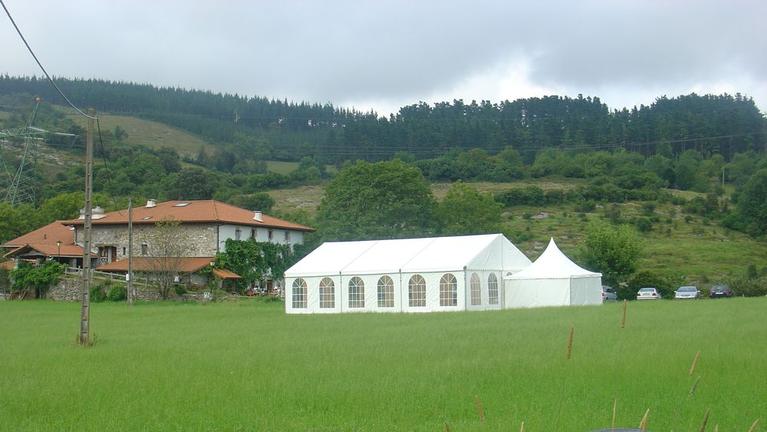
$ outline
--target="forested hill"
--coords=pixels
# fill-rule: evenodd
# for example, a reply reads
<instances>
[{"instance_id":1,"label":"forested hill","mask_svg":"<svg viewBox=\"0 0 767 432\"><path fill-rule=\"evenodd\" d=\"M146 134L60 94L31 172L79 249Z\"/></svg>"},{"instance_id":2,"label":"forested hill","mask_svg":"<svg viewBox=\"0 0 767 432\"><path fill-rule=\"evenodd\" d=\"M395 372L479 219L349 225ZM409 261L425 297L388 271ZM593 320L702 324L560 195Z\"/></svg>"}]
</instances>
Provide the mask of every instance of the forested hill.
<instances>
[{"instance_id":1,"label":"forested hill","mask_svg":"<svg viewBox=\"0 0 767 432\"><path fill-rule=\"evenodd\" d=\"M387 159L399 152L408 152L418 159L432 157L453 149L483 148L492 154L510 146L530 160L540 149L553 147L580 150L624 148L645 154L676 153L689 149L722 154L727 160L735 153L750 150L763 151L767 145L767 122L751 98L740 95L688 95L671 98L660 97L652 105L612 111L597 97L574 97L549 96L491 103L487 101L466 103L460 100L433 104L420 103L403 107L395 114L388 117L321 104L297 103L270 99L111 81L57 79L58 84L74 103L104 112L126 114L162 122L199 135L224 150L258 154L260 158L294 160L307 156L329 163L358 159L375 160ZM50 103L63 104L61 99L44 79L11 76L0 76L0 95L21 95L40 96Z\"/></svg>"}]
</instances>

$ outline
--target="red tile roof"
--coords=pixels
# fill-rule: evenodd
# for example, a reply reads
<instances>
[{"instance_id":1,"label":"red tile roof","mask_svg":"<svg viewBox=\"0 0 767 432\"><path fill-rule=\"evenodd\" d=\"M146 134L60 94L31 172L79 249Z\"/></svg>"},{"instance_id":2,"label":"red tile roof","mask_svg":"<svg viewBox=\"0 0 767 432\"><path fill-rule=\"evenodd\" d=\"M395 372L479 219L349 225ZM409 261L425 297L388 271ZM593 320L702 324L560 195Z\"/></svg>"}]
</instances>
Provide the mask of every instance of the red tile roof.
<instances>
[{"instance_id":1,"label":"red tile roof","mask_svg":"<svg viewBox=\"0 0 767 432\"><path fill-rule=\"evenodd\" d=\"M194 273L209 265L214 261L214 257L172 257L167 260L174 260L173 265L179 272L186 273ZM138 272L150 272L155 271L159 268L166 268L169 266L161 264L160 260L166 259L159 257L133 257L133 271ZM128 259L123 259L99 266L95 270L109 272L128 272Z\"/></svg>"},{"instance_id":2,"label":"red tile roof","mask_svg":"<svg viewBox=\"0 0 767 432\"><path fill-rule=\"evenodd\" d=\"M168 218L184 223L223 223L304 231L314 231L313 228L287 221L274 217L262 214L262 221L254 220L255 212L213 200L190 200L186 201L173 201L159 202L153 207L142 206L133 209L133 224L153 224ZM126 209L107 213L102 217L91 221L95 225L117 225L128 224L128 211ZM85 220L78 219L65 222L74 225L82 225Z\"/></svg>"},{"instance_id":3,"label":"red tile roof","mask_svg":"<svg viewBox=\"0 0 767 432\"><path fill-rule=\"evenodd\" d=\"M56 221L52 223L0 245L0 247L7 248L18 248L28 244L46 244L56 246L56 241L61 241L63 245L74 245L74 233L70 228L62 223L64 221Z\"/></svg>"},{"instance_id":4,"label":"red tile roof","mask_svg":"<svg viewBox=\"0 0 767 432\"><path fill-rule=\"evenodd\" d=\"M241 276L231 271L224 269L213 269L212 272L215 276L221 279L241 279Z\"/></svg>"},{"instance_id":5,"label":"red tile roof","mask_svg":"<svg viewBox=\"0 0 767 432\"><path fill-rule=\"evenodd\" d=\"M83 251L82 247L75 245L62 245L59 247L55 244L44 244L36 243L34 244L27 244L12 250L4 255L4 257L9 258L31 251L35 251L44 256L50 257L81 258L83 255ZM90 256L96 257L95 253Z\"/></svg>"}]
</instances>

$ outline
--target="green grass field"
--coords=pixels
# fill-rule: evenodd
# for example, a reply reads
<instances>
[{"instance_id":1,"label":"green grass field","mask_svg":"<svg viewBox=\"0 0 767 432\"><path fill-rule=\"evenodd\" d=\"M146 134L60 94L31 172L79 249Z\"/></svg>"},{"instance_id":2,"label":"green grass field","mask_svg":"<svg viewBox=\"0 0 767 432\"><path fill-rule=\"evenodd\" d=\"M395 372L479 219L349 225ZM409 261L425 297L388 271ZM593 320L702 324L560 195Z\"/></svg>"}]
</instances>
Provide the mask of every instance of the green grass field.
<instances>
[{"instance_id":1,"label":"green grass field","mask_svg":"<svg viewBox=\"0 0 767 432\"><path fill-rule=\"evenodd\" d=\"M414 314L366 314L286 316L280 303L248 301L207 305L187 304L94 304L91 325L98 341L88 350L75 345L79 306L71 303L29 302L0 302L0 430L188 430L443 431L447 422L451 431L518 430L523 420L527 431L587 431L610 426L613 403L617 399L617 425L636 426L649 408L649 430L697 431L710 408L709 430L747 431L756 418L762 419L756 430L763 431L767 414L767 370L764 366L767 329L763 324L767 298L629 303L626 329L620 329L622 305L485 312ZM572 360L565 360L570 325L574 327ZM691 377L688 373L697 350L702 354ZM480 401L486 420L480 423L476 400Z\"/></svg>"}]
</instances>

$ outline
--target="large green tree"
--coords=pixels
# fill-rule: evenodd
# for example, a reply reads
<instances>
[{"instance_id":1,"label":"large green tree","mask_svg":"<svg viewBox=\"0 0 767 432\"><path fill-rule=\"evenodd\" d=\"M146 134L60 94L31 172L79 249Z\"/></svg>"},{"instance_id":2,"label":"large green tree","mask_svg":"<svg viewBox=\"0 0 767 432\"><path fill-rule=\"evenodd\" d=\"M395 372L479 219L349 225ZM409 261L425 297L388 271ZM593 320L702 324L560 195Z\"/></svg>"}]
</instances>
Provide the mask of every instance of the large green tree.
<instances>
[{"instance_id":1,"label":"large green tree","mask_svg":"<svg viewBox=\"0 0 767 432\"><path fill-rule=\"evenodd\" d=\"M626 225L616 227L603 222L595 222L589 226L586 238L581 250L581 255L588 268L599 271L603 274L603 280L609 284L616 284L626 281L636 270L638 260L642 253L642 243L634 229Z\"/></svg>"},{"instance_id":2,"label":"large green tree","mask_svg":"<svg viewBox=\"0 0 767 432\"><path fill-rule=\"evenodd\" d=\"M342 169L328 185L318 210L318 223L325 239L340 240L411 237L424 235L434 232L437 224L434 217L435 202L428 184L419 170L399 160L371 163L361 161Z\"/></svg>"},{"instance_id":3,"label":"large green tree","mask_svg":"<svg viewBox=\"0 0 767 432\"><path fill-rule=\"evenodd\" d=\"M747 231L755 235L760 235L767 234L767 169L763 169L756 172L743 187L738 196L738 210L741 219Z\"/></svg>"},{"instance_id":4,"label":"large green tree","mask_svg":"<svg viewBox=\"0 0 767 432\"><path fill-rule=\"evenodd\" d=\"M496 202L492 195L480 192L468 185L459 182L452 185L444 199L437 206L437 217L441 224L442 231L447 234L461 235L491 233L500 232L502 205Z\"/></svg>"}]
</instances>

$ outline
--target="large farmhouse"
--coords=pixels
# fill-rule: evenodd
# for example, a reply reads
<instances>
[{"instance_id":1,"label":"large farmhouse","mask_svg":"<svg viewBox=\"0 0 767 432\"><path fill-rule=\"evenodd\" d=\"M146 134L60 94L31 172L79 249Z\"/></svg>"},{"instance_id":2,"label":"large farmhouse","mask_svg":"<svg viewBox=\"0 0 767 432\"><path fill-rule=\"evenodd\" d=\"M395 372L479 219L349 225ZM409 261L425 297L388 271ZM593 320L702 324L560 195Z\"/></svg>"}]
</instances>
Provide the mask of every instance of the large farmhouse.
<instances>
[{"instance_id":1,"label":"large farmhouse","mask_svg":"<svg viewBox=\"0 0 767 432\"><path fill-rule=\"evenodd\" d=\"M261 242L268 242L291 245L303 244L304 234L314 230L309 227L270 216L258 211L251 211L213 200L194 200L158 202L150 199L145 205L132 210L134 271L151 272L157 260L168 258L161 255L156 234L158 222L169 221L179 222L175 234L186 245L174 259L174 266L178 267L179 273L193 274L211 263L218 252L225 251L227 239L241 240L252 239ZM5 257L20 260L35 260L54 259L74 267L82 267L84 216L77 219L66 221L57 221L46 226L1 245L6 250ZM92 257L95 270L123 273L128 271L129 234L128 209L111 212L105 212L98 207L93 210L92 229ZM220 277L233 277L225 272Z\"/></svg>"},{"instance_id":2,"label":"large farmhouse","mask_svg":"<svg viewBox=\"0 0 767 432\"><path fill-rule=\"evenodd\" d=\"M133 208L133 256L158 256L153 252L155 236L156 224L163 221L179 221L179 235L189 240L189 248L181 255L188 257L214 257L217 252L225 251L225 244L228 239L240 240L253 239L260 242L268 242L289 245L302 244L304 233L313 231L312 228L267 215L259 211L251 211L214 200L195 200L157 202L149 199L145 206ZM125 260L128 253L128 209L111 212L95 211L92 222L92 246L99 258L99 265ZM74 243L82 245L84 217L75 220L64 222L74 227Z\"/></svg>"}]
</instances>

